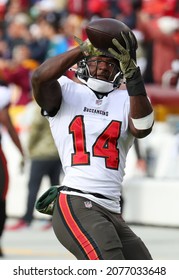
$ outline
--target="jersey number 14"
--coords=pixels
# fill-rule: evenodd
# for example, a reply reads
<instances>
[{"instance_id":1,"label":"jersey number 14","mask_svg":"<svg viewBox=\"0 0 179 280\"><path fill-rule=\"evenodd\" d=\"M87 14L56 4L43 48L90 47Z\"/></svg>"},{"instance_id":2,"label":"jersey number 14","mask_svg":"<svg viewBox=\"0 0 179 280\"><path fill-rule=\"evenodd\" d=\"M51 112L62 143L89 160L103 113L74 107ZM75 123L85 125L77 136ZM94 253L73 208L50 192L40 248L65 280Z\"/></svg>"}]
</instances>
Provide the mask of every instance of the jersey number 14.
<instances>
[{"instance_id":1,"label":"jersey number 14","mask_svg":"<svg viewBox=\"0 0 179 280\"><path fill-rule=\"evenodd\" d=\"M97 138L95 142L92 147L92 152L94 157L101 157L105 159L105 164L106 168L113 169L117 170L119 165L119 150L117 147L117 142L120 135L121 127L121 122L112 120L109 124ZM87 151L86 146L86 139L85 132L84 117L80 115L75 117L72 121L69 127L69 132L73 137L73 142L74 152L72 155L72 165L90 165L90 152Z\"/></svg>"}]
</instances>

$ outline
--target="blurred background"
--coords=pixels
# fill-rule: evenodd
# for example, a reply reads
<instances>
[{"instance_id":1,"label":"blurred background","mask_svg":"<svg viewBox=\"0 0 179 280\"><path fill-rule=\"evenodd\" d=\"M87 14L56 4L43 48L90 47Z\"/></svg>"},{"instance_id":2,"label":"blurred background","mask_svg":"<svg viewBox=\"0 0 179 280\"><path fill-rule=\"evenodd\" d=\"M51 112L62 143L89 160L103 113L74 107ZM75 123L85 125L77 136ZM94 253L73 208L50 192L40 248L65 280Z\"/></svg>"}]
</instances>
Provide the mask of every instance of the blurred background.
<instances>
[{"instance_id":1,"label":"blurred background","mask_svg":"<svg viewBox=\"0 0 179 280\"><path fill-rule=\"evenodd\" d=\"M11 101L9 112L25 152L25 161L22 162L21 156L9 136L6 129L2 127L2 146L7 159L9 174L9 188L7 196L7 217L6 226L2 238L2 245L5 258L9 259L24 258L45 258L74 259L57 241L51 228L49 218L34 210L32 223L21 222L27 209L28 187L33 157L29 148L29 140L32 130L32 125L35 114L30 82L30 78L33 70L46 59L76 46L73 36L75 35L86 40L85 27L88 22L96 18L109 17L121 20L129 26L135 34L139 44L137 54L138 64L141 68L148 95L153 105L155 114L155 123L153 131L147 138L137 141L130 151L128 155L123 191L123 215L126 220L145 241L156 259L179 259L179 205L178 201L179 195L179 0L173 0L77 0L40 0L0 0L0 82L8 87L11 93ZM44 175L38 187L37 198L50 187L49 176ZM73 79L75 74L68 70L66 75ZM59 183L64 173L60 171Z\"/></svg>"}]
</instances>

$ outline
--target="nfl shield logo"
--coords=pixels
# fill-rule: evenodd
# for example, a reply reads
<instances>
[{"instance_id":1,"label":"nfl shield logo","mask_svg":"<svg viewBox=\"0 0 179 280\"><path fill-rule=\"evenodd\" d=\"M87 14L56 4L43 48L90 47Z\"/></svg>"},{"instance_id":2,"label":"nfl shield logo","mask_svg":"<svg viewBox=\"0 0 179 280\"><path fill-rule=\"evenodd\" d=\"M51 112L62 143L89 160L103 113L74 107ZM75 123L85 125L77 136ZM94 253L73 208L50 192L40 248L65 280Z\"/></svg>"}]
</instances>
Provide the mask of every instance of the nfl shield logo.
<instances>
[{"instance_id":1,"label":"nfl shield logo","mask_svg":"<svg viewBox=\"0 0 179 280\"><path fill-rule=\"evenodd\" d=\"M90 201L85 201L84 204L86 208L92 208L92 202Z\"/></svg>"},{"instance_id":2,"label":"nfl shield logo","mask_svg":"<svg viewBox=\"0 0 179 280\"><path fill-rule=\"evenodd\" d=\"M102 103L102 99L97 99L96 102L97 105L101 105Z\"/></svg>"}]
</instances>

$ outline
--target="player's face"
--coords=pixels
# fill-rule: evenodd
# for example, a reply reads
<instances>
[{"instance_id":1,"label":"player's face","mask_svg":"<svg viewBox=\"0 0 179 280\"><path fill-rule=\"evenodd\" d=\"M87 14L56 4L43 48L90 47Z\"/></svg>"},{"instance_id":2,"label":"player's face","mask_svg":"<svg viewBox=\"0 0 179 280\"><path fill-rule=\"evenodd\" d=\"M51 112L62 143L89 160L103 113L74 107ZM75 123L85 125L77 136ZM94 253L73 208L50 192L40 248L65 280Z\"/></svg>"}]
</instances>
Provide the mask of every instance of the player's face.
<instances>
[{"instance_id":1,"label":"player's face","mask_svg":"<svg viewBox=\"0 0 179 280\"><path fill-rule=\"evenodd\" d=\"M88 60L87 64L89 68L90 75L95 78L106 81L113 81L114 78L116 74L120 71L119 67L119 63L114 59L109 57L101 56L97 56L99 57L92 57Z\"/></svg>"}]
</instances>

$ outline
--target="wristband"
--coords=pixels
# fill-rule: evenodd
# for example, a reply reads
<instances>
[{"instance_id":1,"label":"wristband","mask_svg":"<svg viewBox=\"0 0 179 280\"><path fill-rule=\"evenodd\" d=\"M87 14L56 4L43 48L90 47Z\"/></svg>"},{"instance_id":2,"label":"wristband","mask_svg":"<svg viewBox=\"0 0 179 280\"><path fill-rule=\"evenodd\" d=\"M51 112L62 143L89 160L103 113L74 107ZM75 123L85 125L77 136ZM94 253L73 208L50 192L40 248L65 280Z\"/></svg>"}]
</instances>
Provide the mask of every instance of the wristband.
<instances>
[{"instance_id":1,"label":"wristband","mask_svg":"<svg viewBox=\"0 0 179 280\"><path fill-rule=\"evenodd\" d=\"M154 122L154 112L151 112L150 114L142 118L136 119L131 118L133 123L134 127L139 130L145 130L151 128Z\"/></svg>"},{"instance_id":2,"label":"wristband","mask_svg":"<svg viewBox=\"0 0 179 280\"><path fill-rule=\"evenodd\" d=\"M138 66L137 69L133 76L131 77L133 78L127 79L126 80L126 85L129 96L136 96L141 95L146 96L147 94L145 88L143 79L141 74L140 69Z\"/></svg>"}]
</instances>

